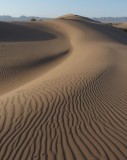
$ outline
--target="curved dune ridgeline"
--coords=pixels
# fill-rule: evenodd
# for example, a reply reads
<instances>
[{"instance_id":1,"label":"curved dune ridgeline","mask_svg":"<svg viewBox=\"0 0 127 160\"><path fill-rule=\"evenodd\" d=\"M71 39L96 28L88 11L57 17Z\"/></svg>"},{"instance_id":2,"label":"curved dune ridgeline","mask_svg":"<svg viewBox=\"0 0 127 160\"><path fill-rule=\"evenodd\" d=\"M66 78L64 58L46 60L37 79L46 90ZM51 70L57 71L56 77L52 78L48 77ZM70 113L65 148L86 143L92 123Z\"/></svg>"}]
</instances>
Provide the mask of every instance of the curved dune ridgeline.
<instances>
[{"instance_id":1,"label":"curved dune ridgeline","mask_svg":"<svg viewBox=\"0 0 127 160\"><path fill-rule=\"evenodd\" d=\"M35 79L43 74L48 70L54 66L66 56L70 51L70 43L67 36L61 32L56 28L50 27L50 24L47 24L39 22L29 22L20 23L22 22L9 23L1 22L0 33L1 34L0 41L0 54L0 95L1 95L18 87Z\"/></svg>"},{"instance_id":2,"label":"curved dune ridgeline","mask_svg":"<svg viewBox=\"0 0 127 160\"><path fill-rule=\"evenodd\" d=\"M127 34L111 26L102 24L76 15L69 15L49 21L12 24L4 24L9 31L9 27L14 25L18 30L22 29L23 35L16 34L13 39L8 41L4 38L0 43L0 72L1 70L0 80L0 160L77 160L127 160L127 69ZM31 41L26 34L27 30L29 30ZM40 31L38 39L34 38L34 34L38 35ZM44 39L45 35L49 38Z\"/></svg>"}]
</instances>

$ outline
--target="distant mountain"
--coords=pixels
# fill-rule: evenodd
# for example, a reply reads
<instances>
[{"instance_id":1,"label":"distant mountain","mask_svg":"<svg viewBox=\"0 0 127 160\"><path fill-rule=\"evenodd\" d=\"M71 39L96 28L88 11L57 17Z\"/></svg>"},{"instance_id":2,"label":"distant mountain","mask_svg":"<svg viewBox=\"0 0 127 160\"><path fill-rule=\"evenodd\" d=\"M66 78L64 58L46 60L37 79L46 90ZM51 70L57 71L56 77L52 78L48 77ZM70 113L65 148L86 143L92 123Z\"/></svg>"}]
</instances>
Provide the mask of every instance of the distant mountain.
<instances>
[{"instance_id":1,"label":"distant mountain","mask_svg":"<svg viewBox=\"0 0 127 160\"><path fill-rule=\"evenodd\" d=\"M29 21L33 18L37 19L35 20L39 20L50 19L48 18L38 17L32 16L28 17L26 16L14 17L7 15L3 15L1 16L0 14L0 21L4 21L8 22L13 21Z\"/></svg>"},{"instance_id":2,"label":"distant mountain","mask_svg":"<svg viewBox=\"0 0 127 160\"><path fill-rule=\"evenodd\" d=\"M27 17L27 16L14 17L7 15L3 15L1 16L0 14L0 21L8 21L6 22L15 21L29 21L33 18L37 20L41 20L52 19L50 18L39 17L31 16ZM122 23L127 22L127 17L102 17L98 18L94 17L95 18L90 18L96 21L102 22L105 23Z\"/></svg>"},{"instance_id":3,"label":"distant mountain","mask_svg":"<svg viewBox=\"0 0 127 160\"><path fill-rule=\"evenodd\" d=\"M127 22L127 17L102 17L98 18L94 17L96 18L92 18L93 20L98 21L105 23L123 23Z\"/></svg>"}]
</instances>

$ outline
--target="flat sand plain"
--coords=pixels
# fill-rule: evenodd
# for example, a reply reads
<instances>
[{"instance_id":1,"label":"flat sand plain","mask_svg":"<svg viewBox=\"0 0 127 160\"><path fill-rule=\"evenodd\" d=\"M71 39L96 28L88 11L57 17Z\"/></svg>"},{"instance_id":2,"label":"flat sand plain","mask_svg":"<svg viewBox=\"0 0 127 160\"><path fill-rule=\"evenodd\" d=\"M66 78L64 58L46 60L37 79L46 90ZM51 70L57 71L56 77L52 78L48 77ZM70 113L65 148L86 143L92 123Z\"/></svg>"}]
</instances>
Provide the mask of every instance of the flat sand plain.
<instances>
[{"instance_id":1,"label":"flat sand plain","mask_svg":"<svg viewBox=\"0 0 127 160\"><path fill-rule=\"evenodd\" d=\"M12 23L0 22L0 160L127 160L127 33L112 26L100 23L87 18L75 15L67 15L48 21L24 22L14 22Z\"/></svg>"}]
</instances>

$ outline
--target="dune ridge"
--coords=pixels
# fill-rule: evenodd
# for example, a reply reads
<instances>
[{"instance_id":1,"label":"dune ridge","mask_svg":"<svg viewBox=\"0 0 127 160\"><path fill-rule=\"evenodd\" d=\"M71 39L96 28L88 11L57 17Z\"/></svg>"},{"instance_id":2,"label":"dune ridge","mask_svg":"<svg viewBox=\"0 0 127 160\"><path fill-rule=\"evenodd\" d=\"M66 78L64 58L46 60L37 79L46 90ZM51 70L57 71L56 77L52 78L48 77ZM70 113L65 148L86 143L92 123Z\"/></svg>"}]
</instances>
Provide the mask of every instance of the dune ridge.
<instances>
[{"instance_id":1,"label":"dune ridge","mask_svg":"<svg viewBox=\"0 0 127 160\"><path fill-rule=\"evenodd\" d=\"M10 23L2 22L0 33L2 32L3 36L2 37L1 35L0 50L0 58L1 56L0 63L1 76L0 79L0 95L1 95L30 81L40 76L40 72L45 73L47 69L51 68L53 64L54 67L58 62L53 63L53 60L59 59L57 60L61 61L59 60L71 50L70 45L68 41L68 38L60 32L54 28L54 29L44 23L43 24L37 23L36 24L31 22L27 23L28 22L20 23L22 22L14 23ZM52 62L52 65L49 65L48 61ZM11 31L14 31L9 35L7 34ZM11 38L7 38L12 36L12 40L10 43Z\"/></svg>"},{"instance_id":2,"label":"dune ridge","mask_svg":"<svg viewBox=\"0 0 127 160\"><path fill-rule=\"evenodd\" d=\"M3 71L3 73L10 74L8 80L3 87L6 92L1 91L0 104L0 159L5 160L30 159L45 160L96 160L116 160L120 159L125 160L127 159L127 86L126 82L127 80L127 62L127 57L126 53L127 45L127 35L123 32L110 26L91 21L81 20L80 16L71 15L71 18L67 19L60 18L46 22L35 22L34 25L36 29L39 24L39 29L47 26L47 31L45 32L55 33L56 38L52 40L46 40L33 42L22 42L22 47L24 51L22 63L18 63L19 68L23 70L23 64L30 62L31 58L32 45L36 44L43 47L39 50L38 47L34 50L32 55L35 55L32 60L36 62L37 59L43 58L39 65L27 66L27 72L21 73L17 68L13 75L9 72ZM48 58L58 54L62 59L44 62L48 52ZM12 89L8 89L6 85L10 83L12 77ZM27 78L25 81L20 80L22 76ZM7 47L10 48L10 42L6 43ZM1 75L0 80L5 82L5 80ZM1 69L5 69L5 64L2 65ZM18 54L18 44L15 53ZM14 52L8 52L10 57ZM19 81L14 77L18 75L19 77ZM66 53L64 57L60 55L65 52ZM29 49L25 46L29 43ZM43 50L44 45L48 46ZM12 63L9 63L9 69ZM16 60L13 64L15 67ZM21 57L23 53L20 51ZM31 78L28 78L30 73Z\"/></svg>"}]
</instances>

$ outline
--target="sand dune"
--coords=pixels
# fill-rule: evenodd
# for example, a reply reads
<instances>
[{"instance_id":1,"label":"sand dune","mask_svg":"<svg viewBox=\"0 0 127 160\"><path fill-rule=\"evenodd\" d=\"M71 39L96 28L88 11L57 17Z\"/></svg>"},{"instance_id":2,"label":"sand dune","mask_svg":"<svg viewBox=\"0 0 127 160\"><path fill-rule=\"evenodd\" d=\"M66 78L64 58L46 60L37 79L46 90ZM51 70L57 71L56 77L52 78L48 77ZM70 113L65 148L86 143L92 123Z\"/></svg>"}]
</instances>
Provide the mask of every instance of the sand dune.
<instances>
[{"instance_id":1,"label":"sand dune","mask_svg":"<svg viewBox=\"0 0 127 160\"><path fill-rule=\"evenodd\" d=\"M117 24L112 24L115 26L119 28L127 29L127 23L115 23Z\"/></svg>"},{"instance_id":2,"label":"sand dune","mask_svg":"<svg viewBox=\"0 0 127 160\"><path fill-rule=\"evenodd\" d=\"M0 44L0 68L1 72L0 81L0 94L2 94L6 93L6 92L18 87L21 85L34 79L41 75L48 69L52 67L53 66L48 64L49 60L51 62L54 60L62 58L61 56L64 55L69 52L70 47L69 49L70 44L68 42L68 38L56 29L54 29L44 23L42 24L38 22L39 23L9 23L1 22L0 35L1 33ZM55 66L56 64L56 60L54 64Z\"/></svg>"},{"instance_id":3,"label":"sand dune","mask_svg":"<svg viewBox=\"0 0 127 160\"><path fill-rule=\"evenodd\" d=\"M68 15L50 21L23 23L0 23L0 31L2 35L0 39L0 95L0 160L60 160L120 160L127 160L127 68L127 34L118 29L108 25L103 24L75 15Z\"/></svg>"},{"instance_id":4,"label":"sand dune","mask_svg":"<svg viewBox=\"0 0 127 160\"><path fill-rule=\"evenodd\" d=\"M97 22L89 18L77 15L71 14L66 14L68 15L61 16L56 19L72 20L83 21L93 22ZM99 23L99 22L98 21L98 23Z\"/></svg>"},{"instance_id":5,"label":"sand dune","mask_svg":"<svg viewBox=\"0 0 127 160\"><path fill-rule=\"evenodd\" d=\"M125 32L127 32L127 23L116 23L111 25L113 25L113 26L122 30Z\"/></svg>"}]
</instances>

